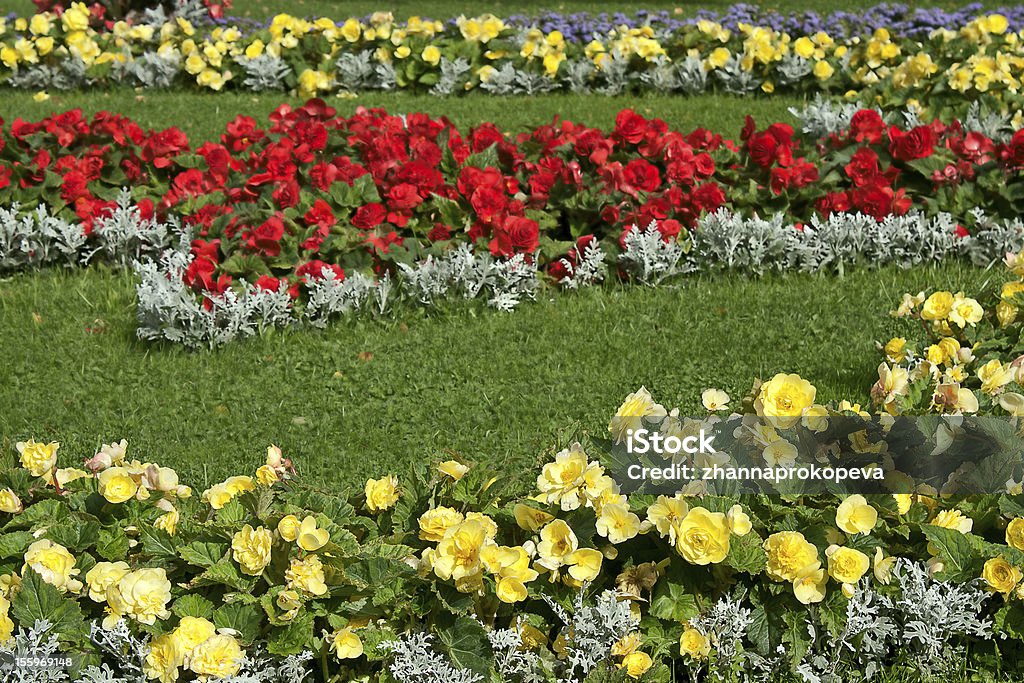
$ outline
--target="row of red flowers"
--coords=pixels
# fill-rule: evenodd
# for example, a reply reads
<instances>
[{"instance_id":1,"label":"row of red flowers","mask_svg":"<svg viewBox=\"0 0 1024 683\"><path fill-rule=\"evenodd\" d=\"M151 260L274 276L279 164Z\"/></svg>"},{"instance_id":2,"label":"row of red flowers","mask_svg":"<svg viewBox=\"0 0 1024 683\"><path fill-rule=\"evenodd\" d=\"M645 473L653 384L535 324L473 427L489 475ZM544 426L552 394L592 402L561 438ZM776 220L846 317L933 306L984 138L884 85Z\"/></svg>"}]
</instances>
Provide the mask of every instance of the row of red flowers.
<instances>
[{"instance_id":1,"label":"row of red flowers","mask_svg":"<svg viewBox=\"0 0 1024 683\"><path fill-rule=\"evenodd\" d=\"M148 131L120 115L102 112L89 121L77 109L36 122L0 122L0 203L42 204L79 219L87 232L96 218L112 208L119 188L127 186L146 215L177 214L194 230L195 261L185 278L197 291L224 292L239 275L273 289L285 278L297 296L306 277L318 277L327 264L342 278L346 268L372 268L380 272L442 250L455 241L469 241L498 255L529 254L559 277L561 258L573 259L580 240L598 239L614 250L633 226L656 222L667 241L694 227L702 214L725 206L740 214L785 212L797 221L841 211L860 211L879 219L915 208L929 214L948 212L962 220L964 235L972 226L971 210L978 206L990 215L1017 216L1024 208L1024 129L1004 143L939 121L908 129L887 125L876 111L859 111L848 130L821 140L803 139L789 124L777 123L760 130L749 116L737 142L702 128L686 134L624 109L610 132L560 120L514 135L488 123L461 132L446 119L362 109L347 119L318 99L301 107L279 106L266 130L244 115L228 123L219 142L206 142L193 150L181 130Z\"/></svg>"}]
</instances>

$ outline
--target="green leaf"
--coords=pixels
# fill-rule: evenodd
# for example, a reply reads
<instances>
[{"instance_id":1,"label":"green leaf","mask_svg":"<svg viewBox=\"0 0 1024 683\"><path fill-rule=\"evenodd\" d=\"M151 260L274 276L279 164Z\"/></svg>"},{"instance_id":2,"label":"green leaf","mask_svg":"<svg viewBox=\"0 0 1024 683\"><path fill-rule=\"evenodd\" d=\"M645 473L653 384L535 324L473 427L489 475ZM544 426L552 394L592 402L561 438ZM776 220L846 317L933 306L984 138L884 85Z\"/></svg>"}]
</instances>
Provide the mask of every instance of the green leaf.
<instances>
[{"instance_id":1,"label":"green leaf","mask_svg":"<svg viewBox=\"0 0 1024 683\"><path fill-rule=\"evenodd\" d=\"M129 543L123 529L115 524L101 528L97 534L96 547L97 554L104 559L111 562L122 561L126 558L129 547Z\"/></svg>"},{"instance_id":2,"label":"green leaf","mask_svg":"<svg viewBox=\"0 0 1024 683\"><path fill-rule=\"evenodd\" d=\"M491 651L484 627L475 619L463 616L455 619L454 623L445 628L439 628L437 632L440 648L450 659L456 667L471 670L482 675L487 675L490 669L492 657Z\"/></svg>"},{"instance_id":3,"label":"green leaf","mask_svg":"<svg viewBox=\"0 0 1024 683\"><path fill-rule=\"evenodd\" d=\"M272 628L268 638L267 651L272 655L285 656L298 653L310 646L314 636L314 615L309 612L303 612L285 626L281 628Z\"/></svg>"},{"instance_id":4,"label":"green leaf","mask_svg":"<svg viewBox=\"0 0 1024 683\"><path fill-rule=\"evenodd\" d=\"M214 612L213 623L219 628L229 628L239 632L244 643L251 643L258 635L261 622L261 612L255 606L236 602L223 605Z\"/></svg>"},{"instance_id":5,"label":"green leaf","mask_svg":"<svg viewBox=\"0 0 1024 683\"><path fill-rule=\"evenodd\" d=\"M686 593L685 588L680 584L670 581L662 581L656 586L651 604L651 614L658 618L683 623L688 621L699 614L699 609L694 595Z\"/></svg>"},{"instance_id":6,"label":"green leaf","mask_svg":"<svg viewBox=\"0 0 1024 683\"><path fill-rule=\"evenodd\" d=\"M26 528L33 529L39 526L50 526L55 519L60 519L66 512L62 502L54 499L46 499L31 505L7 524L6 528L11 529Z\"/></svg>"},{"instance_id":7,"label":"green leaf","mask_svg":"<svg viewBox=\"0 0 1024 683\"><path fill-rule=\"evenodd\" d=\"M199 567L208 568L225 559L229 546L225 543L199 541L195 541L179 548L177 553L188 563Z\"/></svg>"},{"instance_id":8,"label":"green leaf","mask_svg":"<svg viewBox=\"0 0 1024 683\"><path fill-rule=\"evenodd\" d=\"M210 567L196 579L195 585L222 584L240 591L248 591L255 585L256 579L242 575L238 567L228 560L223 560Z\"/></svg>"},{"instance_id":9,"label":"green leaf","mask_svg":"<svg viewBox=\"0 0 1024 683\"><path fill-rule=\"evenodd\" d=\"M762 546L761 538L752 532L740 537L735 537L731 539L729 552L725 562L734 569L754 576L761 573L766 563L766 554Z\"/></svg>"},{"instance_id":10,"label":"green leaf","mask_svg":"<svg viewBox=\"0 0 1024 683\"><path fill-rule=\"evenodd\" d=\"M26 628L30 628L39 620L48 620L53 626L53 632L68 640L84 639L86 632L84 617L78 603L63 596L57 588L43 581L42 577L33 570L28 569L23 577L21 587L11 604L11 615L16 623Z\"/></svg>"},{"instance_id":11,"label":"green leaf","mask_svg":"<svg viewBox=\"0 0 1024 683\"><path fill-rule=\"evenodd\" d=\"M921 527L923 532L935 549L944 566L943 571L936 575L939 579L960 582L967 581L975 578L979 575L980 561L975 546L968 534L962 534L956 530L926 524Z\"/></svg>"},{"instance_id":12,"label":"green leaf","mask_svg":"<svg viewBox=\"0 0 1024 683\"><path fill-rule=\"evenodd\" d=\"M139 528L139 536L142 542L142 547L143 553L152 557L165 560L178 560L177 549L172 537L165 531L149 525L144 525Z\"/></svg>"},{"instance_id":13,"label":"green leaf","mask_svg":"<svg viewBox=\"0 0 1024 683\"><path fill-rule=\"evenodd\" d=\"M176 600L171 607L172 612L181 618L187 616L208 618L209 614L214 610L214 605L212 602L198 594L193 593L184 595Z\"/></svg>"},{"instance_id":14,"label":"green leaf","mask_svg":"<svg viewBox=\"0 0 1024 683\"><path fill-rule=\"evenodd\" d=\"M17 531L1 535L0 537L0 559L11 557L21 558L28 547L34 540L33 535L26 531Z\"/></svg>"}]
</instances>

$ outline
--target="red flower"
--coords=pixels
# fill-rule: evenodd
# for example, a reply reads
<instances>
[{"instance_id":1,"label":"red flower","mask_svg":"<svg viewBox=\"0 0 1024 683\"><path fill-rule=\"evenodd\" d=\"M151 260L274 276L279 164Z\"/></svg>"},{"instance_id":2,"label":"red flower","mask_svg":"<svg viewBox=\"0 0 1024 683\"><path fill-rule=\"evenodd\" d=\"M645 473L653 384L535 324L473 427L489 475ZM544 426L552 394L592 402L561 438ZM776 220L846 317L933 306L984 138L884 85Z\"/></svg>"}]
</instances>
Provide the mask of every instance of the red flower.
<instances>
[{"instance_id":1,"label":"red flower","mask_svg":"<svg viewBox=\"0 0 1024 683\"><path fill-rule=\"evenodd\" d=\"M363 206L356 210L351 220L352 224L356 227L362 230L369 230L383 223L387 215L387 211L383 205L379 203L372 203Z\"/></svg>"},{"instance_id":2,"label":"red flower","mask_svg":"<svg viewBox=\"0 0 1024 683\"><path fill-rule=\"evenodd\" d=\"M661 178L657 167L645 160L641 159L636 159L629 162L624 168L623 175L626 182L631 187L644 192L651 192L658 188L661 183Z\"/></svg>"},{"instance_id":3,"label":"red flower","mask_svg":"<svg viewBox=\"0 0 1024 683\"><path fill-rule=\"evenodd\" d=\"M176 128L170 128L152 135L143 143L141 154L143 161L151 163L158 168L166 168L173 163L172 157L187 150L189 146L187 136L180 130Z\"/></svg>"},{"instance_id":4,"label":"red flower","mask_svg":"<svg viewBox=\"0 0 1024 683\"><path fill-rule=\"evenodd\" d=\"M932 128L927 126L919 126L905 133L894 126L889 129L890 151L893 157L901 161L908 161L928 157L934 152L935 134Z\"/></svg>"},{"instance_id":5,"label":"red flower","mask_svg":"<svg viewBox=\"0 0 1024 683\"><path fill-rule=\"evenodd\" d=\"M323 200L317 199L312 206L306 213L303 218L307 225L311 227L318 227L326 232L338 222L330 206Z\"/></svg>"},{"instance_id":6,"label":"red flower","mask_svg":"<svg viewBox=\"0 0 1024 683\"><path fill-rule=\"evenodd\" d=\"M860 110L853 115L850 126L850 135L858 142L866 141L870 144L879 144L885 131L885 124L878 112L873 110Z\"/></svg>"},{"instance_id":7,"label":"red flower","mask_svg":"<svg viewBox=\"0 0 1024 683\"><path fill-rule=\"evenodd\" d=\"M527 218L518 216L509 216L495 229L494 236L489 245L492 254L506 257L521 253L528 254L534 253L539 245L539 227L537 222Z\"/></svg>"},{"instance_id":8,"label":"red flower","mask_svg":"<svg viewBox=\"0 0 1024 683\"><path fill-rule=\"evenodd\" d=\"M324 270L325 268L333 272L338 281L344 280L345 276L344 270L339 266L335 264L328 264L319 260L312 260L296 268L296 275L304 282L311 280L319 280L324 278Z\"/></svg>"},{"instance_id":9,"label":"red flower","mask_svg":"<svg viewBox=\"0 0 1024 683\"><path fill-rule=\"evenodd\" d=\"M852 157L850 162L843 168L856 187L863 187L875 183L880 174L879 157L875 151L866 147L857 150Z\"/></svg>"},{"instance_id":10,"label":"red flower","mask_svg":"<svg viewBox=\"0 0 1024 683\"><path fill-rule=\"evenodd\" d=\"M423 200L420 196L416 186L409 183L401 183L391 188L387 194L389 204L393 209L402 210L410 210L421 204Z\"/></svg>"},{"instance_id":11,"label":"red flower","mask_svg":"<svg viewBox=\"0 0 1024 683\"><path fill-rule=\"evenodd\" d=\"M281 247L280 242L285 232L285 227L281 217L274 215L259 225L249 230L243 235L247 247L251 250L267 257L275 257L279 255Z\"/></svg>"},{"instance_id":12,"label":"red flower","mask_svg":"<svg viewBox=\"0 0 1024 683\"><path fill-rule=\"evenodd\" d=\"M614 136L621 140L632 144L636 144L643 140L647 126L647 120L643 117L630 109L626 109L619 112L616 118L615 123Z\"/></svg>"}]
</instances>

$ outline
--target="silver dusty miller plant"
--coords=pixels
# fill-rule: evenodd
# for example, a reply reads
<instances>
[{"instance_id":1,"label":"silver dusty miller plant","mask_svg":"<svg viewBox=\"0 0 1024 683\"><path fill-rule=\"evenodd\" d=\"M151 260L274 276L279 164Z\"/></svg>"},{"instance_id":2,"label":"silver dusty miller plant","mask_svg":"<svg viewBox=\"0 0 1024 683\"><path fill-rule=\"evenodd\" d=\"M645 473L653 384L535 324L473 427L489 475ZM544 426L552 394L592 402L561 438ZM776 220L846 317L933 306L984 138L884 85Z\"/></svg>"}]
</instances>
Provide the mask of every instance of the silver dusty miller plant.
<instances>
[{"instance_id":1,"label":"silver dusty miller plant","mask_svg":"<svg viewBox=\"0 0 1024 683\"><path fill-rule=\"evenodd\" d=\"M899 559L892 568L891 577L898 589L893 597L873 590L869 579L863 579L847 605L846 625L839 635L821 634L815 625L808 623L808 631L812 640L812 649L798 668L798 672L807 683L843 683L856 680L869 680L881 673L884 662L900 656L925 679L951 671L964 656L963 638L988 639L993 637L991 620L983 617L984 604L992 595L981 588L978 581L960 584L935 580L923 563Z\"/></svg>"},{"instance_id":2,"label":"silver dusty miller plant","mask_svg":"<svg viewBox=\"0 0 1024 683\"><path fill-rule=\"evenodd\" d=\"M635 226L627 233L624 243L625 250L619 257L619 265L639 283L648 286L656 286L673 277L694 270L686 261L683 245L677 240L673 239L666 241L657 227L657 223L652 221L647 227L642 229Z\"/></svg>"},{"instance_id":3,"label":"silver dusty miller plant","mask_svg":"<svg viewBox=\"0 0 1024 683\"><path fill-rule=\"evenodd\" d=\"M571 613L555 602L547 595L541 596L564 626L566 664L560 682L567 683L581 681L601 664L609 659L612 647L620 640L638 628L639 622L632 614L628 601L619 601L614 591L606 591L600 594L593 605L586 604L585 597L587 586L585 583L577 596Z\"/></svg>"},{"instance_id":4,"label":"silver dusty miller plant","mask_svg":"<svg viewBox=\"0 0 1024 683\"><path fill-rule=\"evenodd\" d=\"M433 648L433 635L422 632L406 633L397 640L381 642L380 646L382 650L391 654L391 660L388 667L392 677L399 683L479 683L485 680L483 676L472 671L454 666L449 659Z\"/></svg>"},{"instance_id":5,"label":"silver dusty miller plant","mask_svg":"<svg viewBox=\"0 0 1024 683\"><path fill-rule=\"evenodd\" d=\"M51 632L53 625L46 619L35 621L33 626L27 630L22 626L6 642L0 642L0 662L11 661L11 666L5 667L0 663L0 673L5 683L55 683L71 680L68 672L60 667L14 667L13 660L17 657L52 658L61 657L57 635Z\"/></svg>"}]
</instances>

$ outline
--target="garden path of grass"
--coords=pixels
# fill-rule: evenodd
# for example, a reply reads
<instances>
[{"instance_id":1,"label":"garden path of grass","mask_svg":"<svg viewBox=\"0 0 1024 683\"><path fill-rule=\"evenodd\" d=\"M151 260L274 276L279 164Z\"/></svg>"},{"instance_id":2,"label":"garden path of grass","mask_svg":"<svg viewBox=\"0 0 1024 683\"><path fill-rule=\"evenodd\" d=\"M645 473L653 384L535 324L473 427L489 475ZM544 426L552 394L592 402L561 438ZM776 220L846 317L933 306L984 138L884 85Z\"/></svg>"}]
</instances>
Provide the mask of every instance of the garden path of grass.
<instances>
[{"instance_id":1,"label":"garden path of grass","mask_svg":"<svg viewBox=\"0 0 1024 683\"><path fill-rule=\"evenodd\" d=\"M105 441L128 438L132 456L173 466L198 488L258 465L268 444L278 443L305 474L332 484L354 484L449 448L472 460L502 467L527 464L554 442L557 432L574 421L599 433L626 394L644 383L661 402L696 415L701 389L717 385L739 399L755 377L782 371L801 373L818 387L820 401L848 399L866 402L879 358L873 343L902 328L886 315L903 293L933 286L974 291L988 276L985 271L956 264L910 269L859 270L841 278L798 275L751 278L733 274L686 280L677 288L610 287L549 297L507 315L461 303L438 315L412 310L399 321L343 321L324 331L277 332L207 354L136 342L132 279L128 274L103 271L25 273L0 282L0 331L4 360L0 367L0 431L4 456L13 458L13 443L30 437L62 442L62 465L73 465Z\"/></svg>"}]
</instances>

